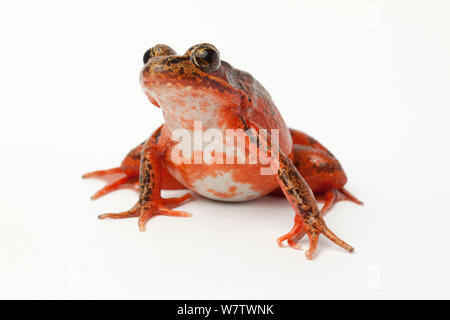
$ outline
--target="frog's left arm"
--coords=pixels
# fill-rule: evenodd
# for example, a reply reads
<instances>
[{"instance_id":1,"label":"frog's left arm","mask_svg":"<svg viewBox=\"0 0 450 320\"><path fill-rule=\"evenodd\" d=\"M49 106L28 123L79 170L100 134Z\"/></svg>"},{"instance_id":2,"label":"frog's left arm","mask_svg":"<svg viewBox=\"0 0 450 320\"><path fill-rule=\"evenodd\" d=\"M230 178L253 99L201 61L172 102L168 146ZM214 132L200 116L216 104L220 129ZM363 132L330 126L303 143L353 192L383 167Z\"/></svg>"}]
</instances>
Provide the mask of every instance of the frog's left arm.
<instances>
[{"instance_id":1,"label":"frog's left arm","mask_svg":"<svg viewBox=\"0 0 450 320\"><path fill-rule=\"evenodd\" d=\"M278 152L279 156L278 161L271 160L271 166L276 169L277 178L283 192L296 213L294 226L290 232L277 240L280 243L285 240L290 239L301 233L306 232L310 240L310 247L305 253L307 258L311 259L316 249L319 236L321 233L338 245L350 252L354 251L353 247L343 241L339 238L326 226L325 222L320 213L317 203L311 190L290 159L278 148ZM261 148L261 145L266 145L269 150L273 147L269 137L261 135L260 126L254 122L240 118L240 126L247 134L251 142L256 144L257 148ZM259 139L265 139L268 144L258 144ZM255 132L259 132L259 136L254 135ZM268 150L261 150L265 152Z\"/></svg>"}]
</instances>

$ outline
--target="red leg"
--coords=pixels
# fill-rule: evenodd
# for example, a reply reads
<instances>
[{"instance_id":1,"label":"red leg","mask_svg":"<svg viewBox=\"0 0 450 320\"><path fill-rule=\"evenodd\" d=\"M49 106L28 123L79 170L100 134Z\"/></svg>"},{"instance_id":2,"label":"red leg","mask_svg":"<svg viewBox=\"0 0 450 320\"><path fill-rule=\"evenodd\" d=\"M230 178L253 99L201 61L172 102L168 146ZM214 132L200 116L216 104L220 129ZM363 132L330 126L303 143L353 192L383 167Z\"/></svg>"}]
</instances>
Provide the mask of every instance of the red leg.
<instances>
[{"instance_id":1,"label":"red leg","mask_svg":"<svg viewBox=\"0 0 450 320\"><path fill-rule=\"evenodd\" d=\"M301 132L291 129L291 133L294 141L294 165L312 190L317 201L325 203L320 212L322 217L331 209L336 202L343 201L350 201L362 205L363 203L346 190L343 186L347 183L347 178L338 160L324 147L316 140ZM299 240L305 235L304 231L298 233L293 237L289 237L288 244L292 247L296 247Z\"/></svg>"},{"instance_id":2,"label":"red leg","mask_svg":"<svg viewBox=\"0 0 450 320\"><path fill-rule=\"evenodd\" d=\"M162 174L161 151L158 143L161 135L162 125L146 142L142 150L141 162L139 176L139 181L140 193L138 202L130 210L118 213L107 213L99 216L100 219L108 218L117 219L133 217L139 217L138 221L139 229L144 232L146 222L151 218L157 215L166 215L170 216L187 217L191 215L188 212L171 210L169 207L177 206L189 199L193 196L189 194L176 198L162 198L161 193L163 177Z\"/></svg>"},{"instance_id":3,"label":"red leg","mask_svg":"<svg viewBox=\"0 0 450 320\"><path fill-rule=\"evenodd\" d=\"M324 205L321 210L321 213L323 217L330 208L331 210L331 208L336 200L336 193L335 189L330 189L332 190L327 190L325 193L325 201Z\"/></svg>"},{"instance_id":4,"label":"red leg","mask_svg":"<svg viewBox=\"0 0 450 320\"><path fill-rule=\"evenodd\" d=\"M291 129L291 133L294 144L294 157L293 162L299 172L306 181L312 190L317 201L325 204L320 211L323 217L333 206L336 202L343 201L351 201L360 205L364 204L350 193L343 187L348 180L338 161L326 148L313 138L299 131ZM279 243L287 240L288 245L293 248L299 248L298 241L304 237L305 232L299 229L297 223L289 234L279 238ZM277 189L270 195L283 196L282 189Z\"/></svg>"},{"instance_id":5,"label":"red leg","mask_svg":"<svg viewBox=\"0 0 450 320\"><path fill-rule=\"evenodd\" d=\"M294 219L294 225L289 233L286 234L282 236L277 239L277 242L280 247L283 247L283 243L286 239L287 241L289 246L295 249L299 249L301 248L298 242L304 235L305 233L303 230L301 222L297 219ZM298 237L299 234L301 234L301 237Z\"/></svg>"},{"instance_id":6,"label":"red leg","mask_svg":"<svg viewBox=\"0 0 450 320\"><path fill-rule=\"evenodd\" d=\"M344 188L339 189L330 189L325 191L321 193L315 194L317 201L325 203L321 210L321 214L324 215L332 208L335 203L342 201L350 201L355 203L359 205L363 205L363 202L359 200L350 193Z\"/></svg>"},{"instance_id":7,"label":"red leg","mask_svg":"<svg viewBox=\"0 0 450 320\"><path fill-rule=\"evenodd\" d=\"M364 203L358 199L347 190L344 188L342 188L338 190L342 200L337 200L340 201L345 200L354 202L355 203L361 205L365 204Z\"/></svg>"},{"instance_id":8,"label":"red leg","mask_svg":"<svg viewBox=\"0 0 450 320\"><path fill-rule=\"evenodd\" d=\"M326 148L315 139L312 137L300 131L294 129L290 129L291 136L293 141L294 145L306 146L310 147L314 149L323 151L328 154L332 156L331 152L329 152L327 148Z\"/></svg>"},{"instance_id":9,"label":"red leg","mask_svg":"<svg viewBox=\"0 0 450 320\"><path fill-rule=\"evenodd\" d=\"M95 193L90 199L95 200L109 193L120 189L127 188L138 190L136 186L139 176L141 154L143 149L144 143L143 143L138 146L129 152L122 162L120 167L105 170L101 170L87 173L82 176L82 178L99 178L106 181L107 185ZM163 184L162 188L166 190L172 190L185 189L185 187L175 180L165 168L161 168L161 174L163 178Z\"/></svg>"},{"instance_id":10,"label":"red leg","mask_svg":"<svg viewBox=\"0 0 450 320\"><path fill-rule=\"evenodd\" d=\"M123 187L129 186L134 189L134 182L138 180L135 178L133 180L126 176L122 178L120 178L109 184L108 184L104 187L96 192L90 199L95 200L106 194L116 190Z\"/></svg>"},{"instance_id":11,"label":"red leg","mask_svg":"<svg viewBox=\"0 0 450 320\"><path fill-rule=\"evenodd\" d=\"M354 248L335 235L327 226L321 214L311 189L294 164L281 150L278 150L278 161L271 161L272 168L276 169L278 181L281 189L295 211L296 212L294 225L290 232L278 238L277 242L280 246L284 240L294 239L304 231L308 235L310 242L309 249L305 252L306 258L311 259L317 248L318 241L320 234L322 234L341 247L349 252L353 252ZM271 147L271 141L267 135L260 131L259 140L250 129L246 131L250 138L250 142L257 144L258 147L267 152ZM261 129L258 125L250 120L250 127L256 130ZM267 145L257 143L262 139L266 141ZM244 129L249 127L242 119ZM289 244L293 245L292 240Z\"/></svg>"},{"instance_id":12,"label":"red leg","mask_svg":"<svg viewBox=\"0 0 450 320\"><path fill-rule=\"evenodd\" d=\"M295 166L312 190L317 201L325 203L320 213L324 214L331 209L336 202L343 201L351 201L362 206L363 202L359 200L344 188L347 178L340 164L336 158L329 153L322 150L315 149L309 146L298 145L294 145L294 156L293 161ZM283 196L281 189L276 189L271 195Z\"/></svg>"},{"instance_id":13,"label":"red leg","mask_svg":"<svg viewBox=\"0 0 450 320\"><path fill-rule=\"evenodd\" d=\"M324 204L320 212L322 218L329 211L336 202L345 200L352 201L358 204L363 204L363 203L351 195L348 191L344 189L339 190L335 189L330 189L324 193L314 196L318 202L323 202ZM280 238L278 240L279 245L282 246L282 241L287 240L288 245L292 248L296 249L300 249L301 247L298 242L303 238L306 233L302 230L300 230L296 223L291 231L291 232ZM349 196L346 195L341 191L344 190Z\"/></svg>"},{"instance_id":14,"label":"red leg","mask_svg":"<svg viewBox=\"0 0 450 320\"><path fill-rule=\"evenodd\" d=\"M327 150L313 139L310 145L305 145L295 144L293 150L294 155L293 160L294 164L306 181L315 195L317 199L325 202L323 212L328 211L334 203L345 200L352 201L358 204L362 204L362 202L348 192L344 187L347 181L347 177L338 160ZM297 143L298 141L298 133L297 135Z\"/></svg>"},{"instance_id":15,"label":"red leg","mask_svg":"<svg viewBox=\"0 0 450 320\"><path fill-rule=\"evenodd\" d=\"M296 247L296 241L304 232L308 235L310 242L309 248L305 254L308 259L312 259L312 257L317 248L318 239L321 233L329 239L349 252L353 252L354 248L335 235L326 225L324 220L320 213L311 190L291 161L280 152L280 158L278 172L278 178L280 186L291 205L295 209L296 213L294 226L288 234L281 236L278 240L279 245L285 240L289 240L288 245Z\"/></svg>"},{"instance_id":16,"label":"red leg","mask_svg":"<svg viewBox=\"0 0 450 320\"><path fill-rule=\"evenodd\" d=\"M135 183L138 179L139 175L140 157L143 148L143 144L141 144L129 152L122 162L120 167L105 170L101 170L87 173L82 176L84 178L99 178L106 181L107 185L95 193L91 198L91 199L95 200L113 191L124 188L135 188Z\"/></svg>"},{"instance_id":17,"label":"red leg","mask_svg":"<svg viewBox=\"0 0 450 320\"><path fill-rule=\"evenodd\" d=\"M100 170L87 173L82 176L82 178L99 178L104 176L113 174L122 173L122 169L119 167L115 168L114 168L106 170Z\"/></svg>"},{"instance_id":18,"label":"red leg","mask_svg":"<svg viewBox=\"0 0 450 320\"><path fill-rule=\"evenodd\" d=\"M187 195L177 198L165 198L157 199L150 201L146 205L139 202L130 210L118 213L109 213L98 215L99 219L111 218L112 219L118 219L134 217L139 217L138 221L139 231L145 231L145 226L147 221L151 218L157 215L163 215L179 217L189 217L192 215L190 213L183 211L178 211L172 210L166 205L180 205L187 200L192 198L192 194L185 194Z\"/></svg>"},{"instance_id":19,"label":"red leg","mask_svg":"<svg viewBox=\"0 0 450 320\"><path fill-rule=\"evenodd\" d=\"M347 178L338 160L321 144L318 141L306 134L297 130L291 129L290 130L294 145L293 151L294 157L293 161L295 166L311 188L317 200L325 203L325 212L329 210L334 203L341 201L351 201L362 206L363 202L359 200L344 188ZM271 193L277 196L284 196L280 188Z\"/></svg>"}]
</instances>

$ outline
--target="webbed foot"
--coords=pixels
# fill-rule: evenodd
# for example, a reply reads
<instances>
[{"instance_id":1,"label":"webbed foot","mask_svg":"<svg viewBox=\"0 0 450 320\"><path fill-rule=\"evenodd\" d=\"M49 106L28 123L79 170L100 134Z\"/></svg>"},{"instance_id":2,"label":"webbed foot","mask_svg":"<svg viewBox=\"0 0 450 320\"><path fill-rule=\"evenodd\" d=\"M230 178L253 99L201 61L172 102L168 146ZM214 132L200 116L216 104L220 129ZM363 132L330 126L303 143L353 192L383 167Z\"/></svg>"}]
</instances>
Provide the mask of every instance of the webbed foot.
<instances>
[{"instance_id":1,"label":"webbed foot","mask_svg":"<svg viewBox=\"0 0 450 320\"><path fill-rule=\"evenodd\" d=\"M334 204L340 201L350 201L355 203L359 205L363 205L363 202L358 199L349 192L344 188L339 189L330 189L324 192L319 194L315 194L315 198L320 202L325 203L321 210L321 215L323 216L332 208Z\"/></svg>"},{"instance_id":2,"label":"webbed foot","mask_svg":"<svg viewBox=\"0 0 450 320\"><path fill-rule=\"evenodd\" d=\"M127 211L122 212L118 213L108 213L99 215L98 218L101 219L109 218L114 219L118 219L134 217L139 217L138 222L140 232L141 231L145 231L145 226L147 221L151 218L157 215L162 215L180 217L189 217L192 215L190 213L183 211L176 211L170 209L183 203L193 198L192 194L189 193L181 197L167 198L162 198L149 200L145 201L139 200L133 208Z\"/></svg>"},{"instance_id":3,"label":"webbed foot","mask_svg":"<svg viewBox=\"0 0 450 320\"><path fill-rule=\"evenodd\" d=\"M294 225L290 232L278 238L277 242L279 246L283 246L283 242L287 240L289 246L295 249L299 249L298 241L303 237L306 232L310 240L310 244L309 249L304 253L307 259L311 260L313 255L317 248L317 245L320 234L322 234L335 243L349 252L353 252L354 248L339 238L326 226L325 222L322 217L313 217L308 220L304 220L300 217L296 215Z\"/></svg>"},{"instance_id":4,"label":"webbed foot","mask_svg":"<svg viewBox=\"0 0 450 320\"><path fill-rule=\"evenodd\" d=\"M99 178L104 180L108 182L104 187L99 190L93 195L91 197L92 200L95 200L109 193L119 189L126 188L137 189L138 185L138 177L130 177L119 167L106 170L100 170L87 173L81 177L85 179L90 178Z\"/></svg>"}]
</instances>

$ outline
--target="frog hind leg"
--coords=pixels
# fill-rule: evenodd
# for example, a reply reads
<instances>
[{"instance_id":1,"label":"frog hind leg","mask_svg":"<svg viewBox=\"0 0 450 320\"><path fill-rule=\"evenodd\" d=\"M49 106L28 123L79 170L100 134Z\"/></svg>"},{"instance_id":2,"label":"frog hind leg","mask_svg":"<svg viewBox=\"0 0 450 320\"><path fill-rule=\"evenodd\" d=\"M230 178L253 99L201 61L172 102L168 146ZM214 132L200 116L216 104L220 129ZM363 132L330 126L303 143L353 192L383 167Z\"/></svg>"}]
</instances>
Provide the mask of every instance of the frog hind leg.
<instances>
[{"instance_id":1,"label":"frog hind leg","mask_svg":"<svg viewBox=\"0 0 450 320\"><path fill-rule=\"evenodd\" d=\"M322 215L326 214L332 207L336 203L342 201L350 201L360 205L364 204L344 188L347 178L338 161L330 154L322 150L315 149L311 147L299 145L294 145L294 154L293 161L296 168L304 178L312 190L317 201L324 204L321 210ZM273 196L284 196L280 188L271 193Z\"/></svg>"},{"instance_id":2,"label":"frog hind leg","mask_svg":"<svg viewBox=\"0 0 450 320\"><path fill-rule=\"evenodd\" d=\"M136 189L137 177L132 177L128 176L122 171L121 167L105 170L101 170L87 173L82 176L82 178L99 178L103 180L107 181L107 184L102 188L93 194L91 197L92 200L95 200L113 191L125 188L129 188Z\"/></svg>"},{"instance_id":3,"label":"frog hind leg","mask_svg":"<svg viewBox=\"0 0 450 320\"><path fill-rule=\"evenodd\" d=\"M91 198L93 200L97 199L113 191L125 188L136 188L139 175L140 156L143 147L143 143L138 146L129 152L122 162L120 167L104 170L100 170L87 173L82 176L82 178L98 178L108 182L105 186L96 192Z\"/></svg>"},{"instance_id":4,"label":"frog hind leg","mask_svg":"<svg viewBox=\"0 0 450 320\"><path fill-rule=\"evenodd\" d=\"M342 201L350 201L355 203L359 205L363 205L363 202L358 199L349 192L344 188L339 189L329 189L323 192L315 193L315 197L318 202L322 202L324 204L321 210L321 214L324 215L332 208L335 203Z\"/></svg>"},{"instance_id":5,"label":"frog hind leg","mask_svg":"<svg viewBox=\"0 0 450 320\"><path fill-rule=\"evenodd\" d=\"M122 171L121 167L117 167L115 168L114 168L103 170L94 171L83 174L82 178L100 178L111 175L122 173Z\"/></svg>"},{"instance_id":6,"label":"frog hind leg","mask_svg":"<svg viewBox=\"0 0 450 320\"><path fill-rule=\"evenodd\" d=\"M109 193L120 189L127 188L139 190L139 182L138 182L140 166L140 159L144 144L142 143L129 152L122 162L120 167L113 168L105 170L100 170L87 173L81 177L85 179L90 178L98 178L108 182L105 186L96 192L90 199L95 200ZM173 178L167 170L163 166L162 170L163 182L162 189L169 190L185 189L186 188Z\"/></svg>"},{"instance_id":7,"label":"frog hind leg","mask_svg":"<svg viewBox=\"0 0 450 320\"><path fill-rule=\"evenodd\" d=\"M294 164L311 188L317 200L325 204L320 213L324 214L332 207L334 203L341 201L351 201L360 205L364 204L344 188L347 178L339 162L328 149L324 147L321 143L312 137L300 131L294 129L290 129L291 136L294 144Z\"/></svg>"},{"instance_id":8,"label":"frog hind leg","mask_svg":"<svg viewBox=\"0 0 450 320\"><path fill-rule=\"evenodd\" d=\"M351 201L362 206L363 203L344 188L347 181L347 177L339 162L336 158L326 151L303 145L294 145L294 164L309 185L317 200L324 203L321 213L322 215L329 211L336 202L343 201Z\"/></svg>"}]
</instances>

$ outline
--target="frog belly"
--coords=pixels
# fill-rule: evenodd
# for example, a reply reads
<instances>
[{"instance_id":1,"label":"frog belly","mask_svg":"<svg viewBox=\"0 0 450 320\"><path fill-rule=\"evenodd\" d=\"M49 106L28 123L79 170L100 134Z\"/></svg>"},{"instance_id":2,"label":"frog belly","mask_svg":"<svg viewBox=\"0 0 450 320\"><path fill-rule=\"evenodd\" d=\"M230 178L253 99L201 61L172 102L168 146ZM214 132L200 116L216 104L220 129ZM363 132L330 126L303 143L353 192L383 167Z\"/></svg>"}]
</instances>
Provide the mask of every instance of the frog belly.
<instances>
[{"instance_id":1,"label":"frog belly","mask_svg":"<svg viewBox=\"0 0 450 320\"><path fill-rule=\"evenodd\" d=\"M217 174L204 176L204 178L193 181L193 187L194 191L205 197L216 200L229 201L234 201L234 202L250 200L260 197L261 195L260 191L253 190L251 183L243 183L234 181L231 172L217 172Z\"/></svg>"},{"instance_id":2,"label":"frog belly","mask_svg":"<svg viewBox=\"0 0 450 320\"><path fill-rule=\"evenodd\" d=\"M188 164L175 166L167 166L168 170L174 178L191 190L207 198L215 200L234 202L247 201L266 195L278 187L278 183L275 176L265 176L260 174L260 165L228 165Z\"/></svg>"}]
</instances>

